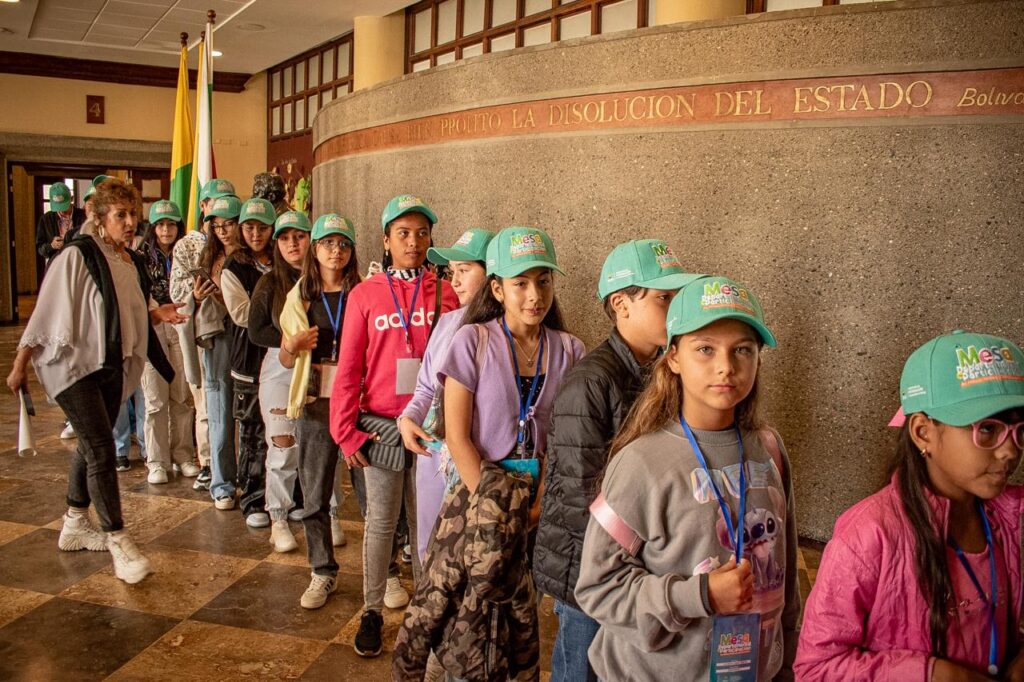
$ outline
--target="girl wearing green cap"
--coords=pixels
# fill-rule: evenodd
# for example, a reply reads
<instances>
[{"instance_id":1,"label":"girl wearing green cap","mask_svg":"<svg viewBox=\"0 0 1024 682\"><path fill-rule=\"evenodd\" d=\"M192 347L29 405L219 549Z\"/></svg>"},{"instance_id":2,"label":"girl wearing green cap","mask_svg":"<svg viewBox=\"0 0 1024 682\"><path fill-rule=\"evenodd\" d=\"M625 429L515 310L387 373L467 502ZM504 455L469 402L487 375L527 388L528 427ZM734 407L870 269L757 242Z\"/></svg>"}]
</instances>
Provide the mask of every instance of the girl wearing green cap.
<instances>
[{"instance_id":1,"label":"girl wearing green cap","mask_svg":"<svg viewBox=\"0 0 1024 682\"><path fill-rule=\"evenodd\" d=\"M1020 462L1024 440L1024 352L1010 340L990 335L955 332L935 338L913 352L905 363L900 383L901 409L890 425L900 427L891 480L882 490L850 508L837 520L833 537L826 548L805 611L794 672L805 680L863 679L984 680L1024 680L1024 656L1021 652L1021 548L1024 487L1007 483Z\"/></svg>"},{"instance_id":2,"label":"girl wearing green cap","mask_svg":"<svg viewBox=\"0 0 1024 682\"><path fill-rule=\"evenodd\" d=\"M309 248L311 225L305 214L287 210L276 218L273 236L275 244L272 269L259 280L252 295L248 323L249 340L266 350L259 374L259 403L267 439L266 474L266 509L272 521L270 540L275 552L283 553L295 550L298 544L288 524L291 509L295 520L301 519L302 509L301 491L297 485L298 451L295 435L295 420L287 415L292 370L283 366L279 358L282 336L280 316L288 294L300 277L302 265Z\"/></svg>"},{"instance_id":3,"label":"girl wearing green cap","mask_svg":"<svg viewBox=\"0 0 1024 682\"><path fill-rule=\"evenodd\" d=\"M231 372L234 388L234 415L238 423L238 481L240 489L240 507L249 527L262 528L270 525L270 518L265 509L265 462L267 451L264 424L260 410L258 378L265 350L249 340L248 324L252 293L261 276L270 271L274 246L271 238L275 214L273 207L267 200L256 198L242 203L239 217L240 247L226 258L220 283L225 305L232 321L231 358Z\"/></svg>"},{"instance_id":4,"label":"girl wearing green cap","mask_svg":"<svg viewBox=\"0 0 1024 682\"><path fill-rule=\"evenodd\" d=\"M394 539L404 498L411 532L415 532L411 454L403 449L395 421L414 393L416 377L434 323L441 314L457 307L457 299L450 286L424 267L436 216L420 198L404 194L389 201L381 215L386 270L365 280L347 297L337 373L330 399L331 433L343 451L347 467L363 469L367 503L363 556L364 610L354 644L356 654L369 657L380 655L382 648L383 607L400 608L408 602L408 595L397 576L389 577ZM413 556L413 573L418 573L418 557Z\"/></svg>"},{"instance_id":5,"label":"girl wearing green cap","mask_svg":"<svg viewBox=\"0 0 1024 682\"><path fill-rule=\"evenodd\" d=\"M776 346L757 299L748 288L726 278L711 276L692 280L670 302L666 324L669 345L611 447L600 494L591 506L575 595L582 609L602 625L589 650L590 663L599 679L706 680L736 667L747 670L744 680L791 679L800 601L797 587L796 530L790 470L780 437L760 422L756 407L763 346ZM717 646L722 641L747 643L746 650Z\"/></svg>"},{"instance_id":6,"label":"girl wearing green cap","mask_svg":"<svg viewBox=\"0 0 1024 682\"><path fill-rule=\"evenodd\" d=\"M488 243L486 252L487 280L472 299L436 375L443 385L444 436L452 467L449 493L445 498L424 561L424 573L396 644L392 675L403 680L421 677L430 653L429 643L444 640L436 648L436 656L454 678L480 679L490 658L490 678L529 679L538 672L539 642L536 597L530 566L530 537L538 522L543 464L553 399L565 374L585 354L582 342L565 331L555 294L555 272L561 273L550 237L538 228L514 227L504 229ZM452 615L457 609L435 598L439 592L454 605L487 601L486 593L507 595L492 626L469 622L482 613ZM469 581L475 586L452 589L449 576L472 570L458 549L461 542L467 543L466 554L490 579ZM475 511L467 511L473 499L489 500ZM466 636L441 637L449 628Z\"/></svg>"},{"instance_id":7,"label":"girl wearing green cap","mask_svg":"<svg viewBox=\"0 0 1024 682\"><path fill-rule=\"evenodd\" d=\"M296 432L299 449L298 474L305 497L304 527L308 559L312 569L311 581L299 604L306 609L321 608L337 587L338 565L334 558L334 532L340 495L335 496L336 470L340 453L329 429L330 403L329 397L337 366L346 298L360 281L358 263L354 249L355 231L350 220L330 212L319 217L314 225L312 245L306 255L300 280L289 293L280 317L283 334L279 356L284 367L294 368L289 398L289 416L297 419Z\"/></svg>"},{"instance_id":8,"label":"girl wearing green cap","mask_svg":"<svg viewBox=\"0 0 1024 682\"><path fill-rule=\"evenodd\" d=\"M231 345L233 325L225 307L220 285L221 275L226 258L239 248L238 237L238 220L241 203L235 195L225 195L213 200L204 219L208 226L208 238L198 260L202 272L195 274L193 296L197 304L196 319L196 340L206 349L202 356L203 372L203 386L207 410L211 456L212 477L210 483L210 493L218 510L232 510L235 506L235 481L237 469L232 402L233 397L233 381L231 377Z\"/></svg>"},{"instance_id":9,"label":"girl wearing green cap","mask_svg":"<svg viewBox=\"0 0 1024 682\"><path fill-rule=\"evenodd\" d=\"M166 382L150 363L146 363L141 380L146 411L144 427L149 484L167 484L169 471L176 464L184 477L193 478L199 474L199 468L194 461L192 437L194 418L178 332L172 325L157 325L154 331L176 373L171 383ZM161 200L151 205L149 219L150 226L139 251L145 259L151 282L151 296L159 304L172 304L169 279L173 261L173 248L185 231L180 212L175 202Z\"/></svg>"}]
</instances>

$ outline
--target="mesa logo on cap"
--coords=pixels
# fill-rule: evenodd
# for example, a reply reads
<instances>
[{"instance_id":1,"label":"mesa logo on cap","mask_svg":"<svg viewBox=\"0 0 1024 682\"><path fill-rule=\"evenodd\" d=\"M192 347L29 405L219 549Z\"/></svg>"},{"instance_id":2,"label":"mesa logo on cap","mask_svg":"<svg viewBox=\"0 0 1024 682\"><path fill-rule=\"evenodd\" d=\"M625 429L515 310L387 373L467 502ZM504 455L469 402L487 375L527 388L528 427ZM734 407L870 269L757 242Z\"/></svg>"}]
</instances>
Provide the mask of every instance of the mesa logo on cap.
<instances>
[{"instance_id":1,"label":"mesa logo on cap","mask_svg":"<svg viewBox=\"0 0 1024 682\"><path fill-rule=\"evenodd\" d=\"M210 210L213 211L224 209L229 209L230 205L229 201L225 198L221 197L214 200L214 202Z\"/></svg>"},{"instance_id":2,"label":"mesa logo on cap","mask_svg":"<svg viewBox=\"0 0 1024 682\"><path fill-rule=\"evenodd\" d=\"M542 235L538 232L525 232L521 234L512 235L510 239L510 257L513 259L534 255L547 255L547 250Z\"/></svg>"},{"instance_id":3,"label":"mesa logo on cap","mask_svg":"<svg viewBox=\"0 0 1024 682\"><path fill-rule=\"evenodd\" d=\"M155 212L158 214L173 214L174 210L172 206L168 203L159 203L155 208Z\"/></svg>"},{"instance_id":4,"label":"mesa logo on cap","mask_svg":"<svg viewBox=\"0 0 1024 682\"><path fill-rule=\"evenodd\" d=\"M975 345L969 345L965 348L956 347L956 376L962 388L987 381L1024 381L1022 370L1014 358L1009 346L999 346L983 347L979 350Z\"/></svg>"},{"instance_id":5,"label":"mesa logo on cap","mask_svg":"<svg viewBox=\"0 0 1024 682\"><path fill-rule=\"evenodd\" d=\"M667 244L661 243L654 243L650 245L660 269L677 268L683 269L678 258Z\"/></svg>"},{"instance_id":6,"label":"mesa logo on cap","mask_svg":"<svg viewBox=\"0 0 1024 682\"><path fill-rule=\"evenodd\" d=\"M225 192L234 193L234 189L233 185L229 182L225 180L219 180L216 185L216 191L221 192Z\"/></svg>"},{"instance_id":7,"label":"mesa logo on cap","mask_svg":"<svg viewBox=\"0 0 1024 682\"><path fill-rule=\"evenodd\" d=\"M345 229L347 226L344 221L340 216L332 215L326 219L324 223L324 227L328 229Z\"/></svg>"},{"instance_id":8,"label":"mesa logo on cap","mask_svg":"<svg viewBox=\"0 0 1024 682\"><path fill-rule=\"evenodd\" d=\"M398 199L398 209L403 210L410 207L422 205L423 203L422 198L410 195L405 195Z\"/></svg>"},{"instance_id":9,"label":"mesa logo on cap","mask_svg":"<svg viewBox=\"0 0 1024 682\"><path fill-rule=\"evenodd\" d=\"M460 246L468 246L472 241L474 235L472 231L467 231L462 234L458 240L454 243L452 249Z\"/></svg>"},{"instance_id":10,"label":"mesa logo on cap","mask_svg":"<svg viewBox=\"0 0 1024 682\"><path fill-rule=\"evenodd\" d=\"M67 200L70 196L61 189L56 189L52 194L51 200L62 201Z\"/></svg>"},{"instance_id":11,"label":"mesa logo on cap","mask_svg":"<svg viewBox=\"0 0 1024 682\"><path fill-rule=\"evenodd\" d=\"M701 308L705 310L725 308L732 308L753 315L757 314L750 300L750 296L747 290L737 286L715 280L704 284L704 290L701 300Z\"/></svg>"},{"instance_id":12,"label":"mesa logo on cap","mask_svg":"<svg viewBox=\"0 0 1024 682\"><path fill-rule=\"evenodd\" d=\"M254 202L249 204L247 208L247 214L260 214L265 215L269 213L269 210L267 205L261 202Z\"/></svg>"}]
</instances>

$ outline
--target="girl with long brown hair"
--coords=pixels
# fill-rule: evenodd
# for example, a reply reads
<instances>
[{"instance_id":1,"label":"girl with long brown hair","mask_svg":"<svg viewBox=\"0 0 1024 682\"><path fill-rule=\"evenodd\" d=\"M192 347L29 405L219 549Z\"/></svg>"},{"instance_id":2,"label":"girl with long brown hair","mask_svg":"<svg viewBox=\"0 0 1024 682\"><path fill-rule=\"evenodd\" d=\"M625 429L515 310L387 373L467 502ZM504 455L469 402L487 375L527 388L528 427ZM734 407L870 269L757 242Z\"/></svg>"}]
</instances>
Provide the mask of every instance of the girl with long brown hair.
<instances>
[{"instance_id":1,"label":"girl with long brown hair","mask_svg":"<svg viewBox=\"0 0 1024 682\"><path fill-rule=\"evenodd\" d=\"M726 634L750 645L742 662L753 680L791 675L800 605L796 579L796 529L788 462L777 433L760 425L756 410L757 384L763 348L777 345L755 296L749 289L725 277L709 276L690 281L672 300L667 315L668 348L654 368L651 381L634 405L613 445L599 496L592 506L575 594L582 609L602 625L590 649L590 661L599 679L706 680L714 670L720 675L733 664L728 650L717 646Z\"/></svg>"}]
</instances>

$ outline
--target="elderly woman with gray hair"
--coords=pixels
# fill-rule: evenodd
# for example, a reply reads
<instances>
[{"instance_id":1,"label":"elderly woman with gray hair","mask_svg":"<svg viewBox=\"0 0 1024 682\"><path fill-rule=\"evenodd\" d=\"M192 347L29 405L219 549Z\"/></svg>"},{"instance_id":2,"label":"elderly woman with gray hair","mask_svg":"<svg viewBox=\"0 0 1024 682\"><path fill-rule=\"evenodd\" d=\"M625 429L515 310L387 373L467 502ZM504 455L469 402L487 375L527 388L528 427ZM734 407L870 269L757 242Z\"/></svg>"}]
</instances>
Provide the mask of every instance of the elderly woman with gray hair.
<instances>
[{"instance_id":1,"label":"elderly woman with gray hair","mask_svg":"<svg viewBox=\"0 0 1024 682\"><path fill-rule=\"evenodd\" d=\"M78 448L71 461L67 496L68 508L58 542L60 550L110 551L116 576L127 583L137 583L152 571L149 563L124 530L115 464L115 449L112 428L122 401L137 388L147 358L168 382L175 375L163 352L151 325L165 323L177 324L185 320L174 304L159 306L149 296L150 282L142 258L127 248L135 237L141 206L138 189L115 178L102 180L91 197L89 218L76 238L70 240L52 262L41 287L36 308L22 336L6 385L16 393L26 386L29 360L46 393L63 409L78 435ZM88 515L89 504L94 505L103 533L93 527Z\"/></svg>"}]
</instances>

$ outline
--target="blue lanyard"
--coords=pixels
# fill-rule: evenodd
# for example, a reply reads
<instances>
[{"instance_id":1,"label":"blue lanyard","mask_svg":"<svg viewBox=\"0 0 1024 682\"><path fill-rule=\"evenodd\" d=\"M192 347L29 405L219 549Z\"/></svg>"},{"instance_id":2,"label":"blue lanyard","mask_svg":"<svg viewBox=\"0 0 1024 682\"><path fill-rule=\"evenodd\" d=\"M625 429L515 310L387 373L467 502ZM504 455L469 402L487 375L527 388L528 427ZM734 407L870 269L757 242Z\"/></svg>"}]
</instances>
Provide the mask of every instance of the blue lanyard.
<instances>
[{"instance_id":1,"label":"blue lanyard","mask_svg":"<svg viewBox=\"0 0 1024 682\"><path fill-rule=\"evenodd\" d=\"M529 392L524 402L522 397L523 381L520 372L513 338L503 315L502 320L502 327L507 339L512 357L518 391L517 396L519 404L519 414L517 436L517 454L521 457L525 456L525 430L527 416L536 399L536 392L540 377L544 354L545 334L543 326L540 331L540 339L537 356L540 361L533 377Z\"/></svg>"},{"instance_id":2,"label":"blue lanyard","mask_svg":"<svg viewBox=\"0 0 1024 682\"><path fill-rule=\"evenodd\" d=\"M981 599L987 602L989 610L990 640L988 673L993 676L999 674L999 668L997 662L997 631L996 620L997 594L997 580L993 537L988 517L983 505L979 500L978 507L982 520L990 566L991 594L986 595L977 577L971 568L962 550L952 537L948 538L947 542L954 550L961 564L977 590Z\"/></svg>"},{"instance_id":3,"label":"blue lanyard","mask_svg":"<svg viewBox=\"0 0 1024 682\"><path fill-rule=\"evenodd\" d=\"M340 292L338 303L335 315L332 315L325 292L321 291L322 302L328 316L333 331L331 361L336 363L337 359L339 330L341 326L343 306L344 306L345 292Z\"/></svg>"},{"instance_id":4,"label":"blue lanyard","mask_svg":"<svg viewBox=\"0 0 1024 682\"><path fill-rule=\"evenodd\" d=\"M730 510L713 477L702 452L689 426L680 413L680 423L689 441L693 451L704 471L720 506L721 512L726 524L730 539L732 539L737 563L741 561L743 554L743 548L746 487L745 467L745 456L742 438L739 428L735 427L737 435L740 454L740 474L739 507L738 522L734 524Z\"/></svg>"},{"instance_id":5,"label":"blue lanyard","mask_svg":"<svg viewBox=\"0 0 1024 682\"><path fill-rule=\"evenodd\" d=\"M424 273L422 269L416 282L409 311L408 319L405 315L397 298L390 272L385 271L389 286L396 310L405 333L407 348L412 353L413 347L411 336L411 322Z\"/></svg>"}]
</instances>

